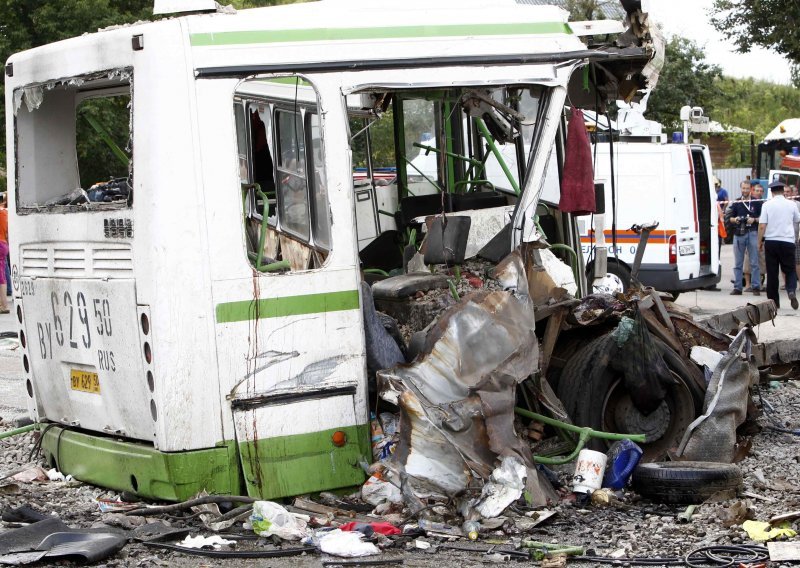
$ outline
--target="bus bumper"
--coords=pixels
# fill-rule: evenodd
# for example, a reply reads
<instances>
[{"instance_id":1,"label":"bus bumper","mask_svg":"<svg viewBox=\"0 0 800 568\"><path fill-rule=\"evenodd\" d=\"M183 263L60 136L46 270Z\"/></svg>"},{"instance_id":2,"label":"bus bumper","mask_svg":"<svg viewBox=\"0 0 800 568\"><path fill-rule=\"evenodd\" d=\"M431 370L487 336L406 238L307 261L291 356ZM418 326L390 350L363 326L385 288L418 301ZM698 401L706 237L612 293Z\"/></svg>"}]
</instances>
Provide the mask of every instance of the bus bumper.
<instances>
[{"instance_id":1,"label":"bus bumper","mask_svg":"<svg viewBox=\"0 0 800 568\"><path fill-rule=\"evenodd\" d=\"M214 448L176 452L161 452L146 444L80 432L56 426L45 426L42 446L47 462L66 475L70 474L78 480L95 485L120 491L129 491L145 498L170 501L183 501L192 497L202 490L215 494L240 495L242 486L240 469L235 442L223 443Z\"/></svg>"},{"instance_id":2,"label":"bus bumper","mask_svg":"<svg viewBox=\"0 0 800 568\"><path fill-rule=\"evenodd\" d=\"M642 264L639 273L639 279L642 284L663 291L686 291L700 289L716 285L720 280L721 276L719 272L717 274L711 273L692 278L681 280L676 266L660 264Z\"/></svg>"}]
</instances>

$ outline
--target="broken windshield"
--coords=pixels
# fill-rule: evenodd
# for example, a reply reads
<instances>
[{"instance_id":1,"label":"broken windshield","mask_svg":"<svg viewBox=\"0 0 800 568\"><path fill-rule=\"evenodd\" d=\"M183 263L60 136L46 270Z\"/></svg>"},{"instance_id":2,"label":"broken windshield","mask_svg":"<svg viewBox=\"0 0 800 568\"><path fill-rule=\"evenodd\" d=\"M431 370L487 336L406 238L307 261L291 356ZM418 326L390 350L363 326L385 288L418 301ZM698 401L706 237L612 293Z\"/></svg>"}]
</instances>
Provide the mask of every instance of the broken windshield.
<instances>
[{"instance_id":1,"label":"broken windshield","mask_svg":"<svg viewBox=\"0 0 800 568\"><path fill-rule=\"evenodd\" d=\"M128 207L131 202L132 147L131 140L131 72L120 70L83 77L77 77L19 89L15 93L15 122L17 138L17 200L19 213L57 211L63 212L93 209Z\"/></svg>"}]
</instances>

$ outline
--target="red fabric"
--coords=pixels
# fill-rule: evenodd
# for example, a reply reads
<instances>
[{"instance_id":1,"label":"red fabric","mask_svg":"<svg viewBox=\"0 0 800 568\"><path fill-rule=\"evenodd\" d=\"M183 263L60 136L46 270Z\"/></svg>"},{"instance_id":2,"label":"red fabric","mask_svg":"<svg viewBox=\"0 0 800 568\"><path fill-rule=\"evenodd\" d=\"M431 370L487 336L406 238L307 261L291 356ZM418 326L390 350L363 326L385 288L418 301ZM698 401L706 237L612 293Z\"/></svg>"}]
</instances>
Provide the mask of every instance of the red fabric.
<instances>
[{"instance_id":1,"label":"red fabric","mask_svg":"<svg viewBox=\"0 0 800 568\"><path fill-rule=\"evenodd\" d=\"M572 115L568 124L566 144L564 169L559 207L560 211L582 215L594 213L596 209L593 168L590 142L586 128L582 111L572 107Z\"/></svg>"},{"instance_id":2,"label":"red fabric","mask_svg":"<svg viewBox=\"0 0 800 568\"><path fill-rule=\"evenodd\" d=\"M374 522L368 524L373 528L374 532L389 536L401 534L401 530L387 522ZM345 531L352 531L356 530L356 526L366 524L364 523L350 522L339 526L340 530Z\"/></svg>"}]
</instances>

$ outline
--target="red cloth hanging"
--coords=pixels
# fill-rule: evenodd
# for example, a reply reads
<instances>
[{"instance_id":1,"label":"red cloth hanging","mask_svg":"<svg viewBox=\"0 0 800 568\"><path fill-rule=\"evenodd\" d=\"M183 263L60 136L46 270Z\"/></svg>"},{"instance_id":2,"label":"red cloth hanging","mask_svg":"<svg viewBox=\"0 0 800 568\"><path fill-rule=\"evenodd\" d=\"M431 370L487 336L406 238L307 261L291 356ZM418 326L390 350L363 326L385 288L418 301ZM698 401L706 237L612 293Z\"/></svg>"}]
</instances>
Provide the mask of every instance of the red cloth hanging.
<instances>
[{"instance_id":1,"label":"red cloth hanging","mask_svg":"<svg viewBox=\"0 0 800 568\"><path fill-rule=\"evenodd\" d=\"M573 213L577 215L583 215L596 212L596 208L593 167L590 142L586 128L582 111L575 108L571 108L571 117L568 124L563 175L559 208L563 212Z\"/></svg>"}]
</instances>

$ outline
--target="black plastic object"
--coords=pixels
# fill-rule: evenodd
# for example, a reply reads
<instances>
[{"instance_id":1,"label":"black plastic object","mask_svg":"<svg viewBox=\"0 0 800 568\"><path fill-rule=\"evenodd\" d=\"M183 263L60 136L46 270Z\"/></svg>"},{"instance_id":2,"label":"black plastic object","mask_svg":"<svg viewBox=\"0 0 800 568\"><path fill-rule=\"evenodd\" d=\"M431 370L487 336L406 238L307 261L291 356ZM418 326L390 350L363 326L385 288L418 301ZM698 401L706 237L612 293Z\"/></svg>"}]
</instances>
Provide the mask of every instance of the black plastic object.
<instances>
[{"instance_id":1,"label":"black plastic object","mask_svg":"<svg viewBox=\"0 0 800 568\"><path fill-rule=\"evenodd\" d=\"M171 544L151 542L143 542L144 545L148 547L175 551L187 554L209 557L224 558L271 558L295 556L301 555L306 553L309 554L316 552L316 548L307 546L287 549L237 550L214 550L189 548L177 545Z\"/></svg>"},{"instance_id":2,"label":"black plastic object","mask_svg":"<svg viewBox=\"0 0 800 568\"><path fill-rule=\"evenodd\" d=\"M595 195L595 214L605 214L605 183L594 183Z\"/></svg>"},{"instance_id":3,"label":"black plastic object","mask_svg":"<svg viewBox=\"0 0 800 568\"><path fill-rule=\"evenodd\" d=\"M405 197L400 200L399 210L395 215L398 228L403 229L408 226L414 224L413 218L439 214L452 211L451 194L446 193L444 194L438 193L435 194Z\"/></svg>"},{"instance_id":4,"label":"black plastic object","mask_svg":"<svg viewBox=\"0 0 800 568\"><path fill-rule=\"evenodd\" d=\"M13 523L35 523L50 518L46 515L37 511L28 505L24 505L17 508L3 511L2 514L2 521Z\"/></svg>"},{"instance_id":5,"label":"black plastic object","mask_svg":"<svg viewBox=\"0 0 800 568\"><path fill-rule=\"evenodd\" d=\"M403 266L402 240L399 231L390 230L382 233L362 250L359 255L363 268L368 269L374 268L386 271L390 271Z\"/></svg>"},{"instance_id":6,"label":"black plastic object","mask_svg":"<svg viewBox=\"0 0 800 568\"><path fill-rule=\"evenodd\" d=\"M112 556L126 545L128 539L122 535L105 532L95 532L97 533L70 531L72 532L59 532L51 534L44 538L37 548L41 551L47 551L46 558L76 558L88 563L93 563Z\"/></svg>"},{"instance_id":7,"label":"black plastic object","mask_svg":"<svg viewBox=\"0 0 800 568\"><path fill-rule=\"evenodd\" d=\"M511 224L509 223L502 228L482 249L478 251L478 256L495 264L497 264L511 252Z\"/></svg>"},{"instance_id":8,"label":"black plastic object","mask_svg":"<svg viewBox=\"0 0 800 568\"><path fill-rule=\"evenodd\" d=\"M687 462L657 462L641 464L634 470L632 478L633 489L641 495L658 502L680 504L701 503L719 491L739 489L743 481L741 472L735 464L708 462Z\"/></svg>"},{"instance_id":9,"label":"black plastic object","mask_svg":"<svg viewBox=\"0 0 800 568\"><path fill-rule=\"evenodd\" d=\"M452 211L459 211L481 209L506 206L508 203L506 196L496 191L490 191L488 192L475 192L463 194L452 194Z\"/></svg>"},{"instance_id":10,"label":"black plastic object","mask_svg":"<svg viewBox=\"0 0 800 568\"><path fill-rule=\"evenodd\" d=\"M468 237L471 224L471 218L466 216L449 216L445 217L439 217L434 220L426 239L424 259L425 264L444 264L451 265L463 263L465 256Z\"/></svg>"},{"instance_id":11,"label":"black plastic object","mask_svg":"<svg viewBox=\"0 0 800 568\"><path fill-rule=\"evenodd\" d=\"M433 289L444 289L448 287L448 280L447 275L426 273L411 273L387 278L373 284L372 289L372 294L376 300L405 298L414 295L418 292L426 292Z\"/></svg>"}]
</instances>

